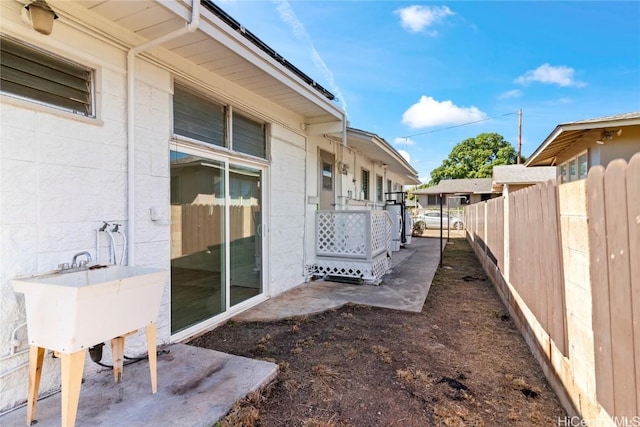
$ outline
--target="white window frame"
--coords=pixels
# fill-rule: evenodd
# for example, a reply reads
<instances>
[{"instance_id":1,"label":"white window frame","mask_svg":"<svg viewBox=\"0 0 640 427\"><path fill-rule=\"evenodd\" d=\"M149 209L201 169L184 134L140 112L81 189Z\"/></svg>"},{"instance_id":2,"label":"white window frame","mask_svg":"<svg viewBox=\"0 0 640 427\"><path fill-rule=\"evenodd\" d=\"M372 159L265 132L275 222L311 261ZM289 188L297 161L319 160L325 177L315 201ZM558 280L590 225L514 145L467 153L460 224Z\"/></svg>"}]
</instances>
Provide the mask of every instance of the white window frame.
<instances>
[{"instance_id":1,"label":"white window frame","mask_svg":"<svg viewBox=\"0 0 640 427\"><path fill-rule=\"evenodd\" d=\"M589 167L589 161L588 150L584 150L566 161L558 165L558 175L562 183L575 181L585 179L588 173ZM580 159L582 156L586 156L587 165L586 170L584 176L581 175L580 170ZM571 170L572 166L574 168L575 174L571 174ZM565 171L566 175L563 175L563 170Z\"/></svg>"},{"instance_id":2,"label":"white window frame","mask_svg":"<svg viewBox=\"0 0 640 427\"><path fill-rule=\"evenodd\" d=\"M236 165L252 167L260 170L262 174L261 196L262 222L263 224L262 244L262 292L258 295L235 305L231 305L229 292L230 276L225 276L226 304L226 310L219 314L170 335L170 342L180 342L211 329L221 324L241 312L268 299L271 292L270 281L266 278L270 277L270 259L269 244L270 214L268 199L270 188L268 166L260 162L248 160L238 156L225 155L215 151L216 146L208 144L195 146L187 141L176 140L171 142L169 149L187 154L191 154L223 163L225 170L225 211L225 241L230 242L230 222L229 207L231 199L230 195L229 178L230 165ZM225 271L230 272L230 245L225 245L226 254L225 259Z\"/></svg>"},{"instance_id":3,"label":"white window frame","mask_svg":"<svg viewBox=\"0 0 640 427\"><path fill-rule=\"evenodd\" d=\"M174 117L173 113L174 103L172 100L172 135L175 140L191 142L195 145L206 147L223 154L248 159L246 160L265 163L269 163L271 158L270 151L270 124L252 114L247 113L219 100L204 91L182 81L174 80L174 94L176 85L180 86L196 95L209 100L214 104L218 104L224 109L223 132L223 145L218 145L176 133L174 127ZM264 157L257 156L239 151L234 150L233 145L233 132L234 128L233 119L234 114L241 116L245 119L260 124L263 128L264 150Z\"/></svg>"},{"instance_id":4,"label":"white window frame","mask_svg":"<svg viewBox=\"0 0 640 427\"><path fill-rule=\"evenodd\" d=\"M32 44L3 33L1 35L2 41L16 44L35 53L39 53L52 59L52 63L47 64L41 63L44 67L48 67L56 62L63 64L67 64L79 71L87 71L88 77L85 81L88 85L88 102L85 104L90 108L90 112L82 111L63 105L5 90L0 92L3 100L33 109L50 112L56 114L93 123L99 122L98 91L99 93L99 71L97 67L93 65L89 65L70 58L65 55L38 47ZM29 59L36 64L38 59L37 56Z\"/></svg>"},{"instance_id":5,"label":"white window frame","mask_svg":"<svg viewBox=\"0 0 640 427\"><path fill-rule=\"evenodd\" d=\"M362 200L370 200L371 192L371 182L370 184L371 179L371 175L369 170L364 168L361 168L361 188ZM366 174L366 178L365 180L365 176Z\"/></svg>"},{"instance_id":6,"label":"white window frame","mask_svg":"<svg viewBox=\"0 0 640 427\"><path fill-rule=\"evenodd\" d=\"M384 202L384 180L382 175L376 174L376 201L380 203Z\"/></svg>"}]
</instances>

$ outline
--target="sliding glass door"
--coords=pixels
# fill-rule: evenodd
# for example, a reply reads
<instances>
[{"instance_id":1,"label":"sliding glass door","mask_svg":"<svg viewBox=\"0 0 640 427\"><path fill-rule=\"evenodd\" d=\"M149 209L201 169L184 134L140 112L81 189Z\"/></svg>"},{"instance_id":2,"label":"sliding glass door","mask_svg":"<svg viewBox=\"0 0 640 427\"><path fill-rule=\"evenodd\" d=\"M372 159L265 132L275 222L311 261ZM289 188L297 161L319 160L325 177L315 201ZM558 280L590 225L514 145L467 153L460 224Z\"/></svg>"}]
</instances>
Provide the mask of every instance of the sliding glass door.
<instances>
[{"instance_id":1,"label":"sliding glass door","mask_svg":"<svg viewBox=\"0 0 640 427\"><path fill-rule=\"evenodd\" d=\"M262 292L261 269L262 264L261 207L261 171L253 168L236 165L231 165L229 173L230 199L229 213L230 225L230 305L232 306L242 302Z\"/></svg>"},{"instance_id":2,"label":"sliding glass door","mask_svg":"<svg viewBox=\"0 0 640 427\"><path fill-rule=\"evenodd\" d=\"M225 312L231 307L262 293L262 179L263 173L261 169L232 163L227 159L214 159L176 150L170 152L171 171L171 330L173 334L198 324Z\"/></svg>"}]
</instances>

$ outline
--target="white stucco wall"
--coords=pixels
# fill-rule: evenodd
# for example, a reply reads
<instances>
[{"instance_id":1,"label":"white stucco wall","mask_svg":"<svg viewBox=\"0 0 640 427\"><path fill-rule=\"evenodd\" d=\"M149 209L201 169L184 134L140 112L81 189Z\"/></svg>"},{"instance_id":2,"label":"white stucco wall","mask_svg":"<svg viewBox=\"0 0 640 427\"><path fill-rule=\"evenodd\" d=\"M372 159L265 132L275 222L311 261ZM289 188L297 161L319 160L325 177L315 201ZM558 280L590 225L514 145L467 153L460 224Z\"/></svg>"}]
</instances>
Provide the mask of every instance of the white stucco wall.
<instances>
[{"instance_id":1,"label":"white stucco wall","mask_svg":"<svg viewBox=\"0 0 640 427\"><path fill-rule=\"evenodd\" d=\"M303 282L304 245L306 200L305 193L306 189L305 138L280 126L273 125L271 129L271 150L272 162L270 170L270 231L269 264L270 268L269 283L269 293L274 296Z\"/></svg>"},{"instance_id":2,"label":"white stucco wall","mask_svg":"<svg viewBox=\"0 0 640 427\"><path fill-rule=\"evenodd\" d=\"M97 119L88 119L4 97L0 106L0 276L0 375L28 362L27 353L4 359L10 351L11 331L25 321L24 298L12 290L11 279L17 276L39 274L56 268L59 263L69 262L75 253L87 250L96 260L96 231L104 221L122 224L122 231L128 231L127 178L126 51L119 45L94 36L94 32L66 25L65 20L57 21L53 35L43 37L26 26L19 17L21 5L16 2L0 2L2 32L90 67L96 70ZM155 63L138 59L136 66L135 107L136 265L170 269L170 172L168 155L172 124L172 89L174 77L200 82L200 89L224 102L259 117L270 124L271 165L267 169L266 185L268 193L266 202L269 250L266 255L267 291L271 297L304 282L305 237L313 240L313 233L307 232L308 190L305 174L317 175L314 165L307 162L307 138L303 130L303 118L163 51L155 50ZM27 368L23 366L0 378L0 412L26 400ZM158 344L170 342L170 285L167 281L158 320ZM44 393L59 388L59 361L48 356L45 361L40 391ZM145 353L146 347L143 334L127 338L125 353L130 356ZM27 349L26 328L19 328L17 336L21 343L17 351ZM99 262L107 262L107 238L102 236ZM161 65L164 60L181 73L178 77ZM150 208L159 212L160 220L151 221ZM96 365L87 358L86 373L96 369ZM106 345L104 363L110 363L110 351Z\"/></svg>"},{"instance_id":3,"label":"white stucco wall","mask_svg":"<svg viewBox=\"0 0 640 427\"><path fill-rule=\"evenodd\" d=\"M3 97L0 107L1 150L0 155L0 247L2 255L0 274L1 303L0 318L0 358L10 353L11 331L25 321L24 298L12 290L11 279L17 276L39 274L56 269L58 264L71 261L74 253L88 250L96 262L108 262L106 234L101 236L100 257L96 257L96 231L104 221L121 224L124 232L128 229L127 202L126 69L125 51L58 22L54 34L47 38L24 28L17 14L20 5L2 1L2 31L96 70L97 119L84 119L72 114ZM137 67L140 78L136 85L136 243L136 265L169 268L169 231L168 204L169 170L167 150L170 133L171 77L168 72L142 62ZM23 367L1 378L0 411L26 399L27 369ZM40 390L45 392L59 387L59 361L48 356L46 360ZM169 342L169 282L166 282L158 328L158 344ZM28 361L26 353L0 360L0 375ZM139 354L147 350L142 337L129 337L127 341L127 354ZM17 334L20 344L18 352L27 348L26 328L20 328ZM165 221L150 221L151 206L158 208ZM124 241L116 234L119 259ZM95 369L95 365L87 361L86 370ZM110 363L107 350L105 362Z\"/></svg>"}]
</instances>

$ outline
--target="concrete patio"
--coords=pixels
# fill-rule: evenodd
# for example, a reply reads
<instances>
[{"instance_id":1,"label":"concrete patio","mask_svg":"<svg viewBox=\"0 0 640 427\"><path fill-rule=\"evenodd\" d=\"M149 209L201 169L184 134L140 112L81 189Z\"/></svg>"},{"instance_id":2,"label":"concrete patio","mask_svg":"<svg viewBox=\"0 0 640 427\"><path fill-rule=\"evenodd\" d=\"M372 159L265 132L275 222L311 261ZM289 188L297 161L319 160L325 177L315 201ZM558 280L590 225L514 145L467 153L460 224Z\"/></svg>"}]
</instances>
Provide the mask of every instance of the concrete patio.
<instances>
[{"instance_id":1,"label":"concrete patio","mask_svg":"<svg viewBox=\"0 0 640 427\"><path fill-rule=\"evenodd\" d=\"M125 366L123 380L120 384L114 384L112 372L107 369L85 377L80 394L76 426L211 426L228 412L237 401L276 378L278 368L276 364L232 355L182 344L172 344L158 356L158 394L151 394L147 361ZM381 286L359 285L322 281L315 281L303 284L234 317L234 321L265 321L317 313L351 303L416 312L421 311L439 263L440 240L431 238L414 238L410 245L392 254L392 271L385 275ZM60 426L61 394L57 393L38 402L35 417L39 427ZM0 418L2 427L24 426L26 422L26 407L21 407Z\"/></svg>"},{"instance_id":2,"label":"concrete patio","mask_svg":"<svg viewBox=\"0 0 640 427\"><path fill-rule=\"evenodd\" d=\"M329 309L337 308L347 303L351 303L414 312L420 312L425 301L433 278L438 267L440 243L439 239L427 238L413 238L412 243L399 251L393 253L391 271L383 277L381 286L361 285L324 281L317 281L304 284L264 302L234 317L234 321L268 321L296 316L316 314Z\"/></svg>"}]
</instances>

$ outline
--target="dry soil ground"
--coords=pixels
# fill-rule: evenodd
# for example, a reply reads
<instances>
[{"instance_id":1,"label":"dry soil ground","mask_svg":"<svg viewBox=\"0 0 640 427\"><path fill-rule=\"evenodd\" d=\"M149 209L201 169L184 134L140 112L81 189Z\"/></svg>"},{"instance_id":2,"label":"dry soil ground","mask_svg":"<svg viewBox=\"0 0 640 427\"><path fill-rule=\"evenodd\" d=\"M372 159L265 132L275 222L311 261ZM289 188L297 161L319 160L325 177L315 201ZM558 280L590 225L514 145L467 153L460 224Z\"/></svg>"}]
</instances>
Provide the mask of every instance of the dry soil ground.
<instances>
[{"instance_id":1,"label":"dry soil ground","mask_svg":"<svg viewBox=\"0 0 640 427\"><path fill-rule=\"evenodd\" d=\"M475 257L468 243L463 238L454 238L445 251L443 261L444 267L438 269L422 313L412 313L352 305L317 315L264 323L237 323L232 321L194 340L192 344L238 355L272 361L279 364L280 372L274 382L238 403L219 425L248 426L421 426L555 426L559 417L566 415Z\"/></svg>"}]
</instances>

